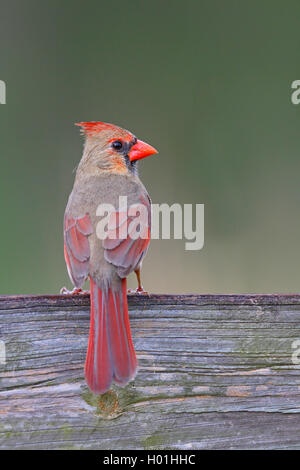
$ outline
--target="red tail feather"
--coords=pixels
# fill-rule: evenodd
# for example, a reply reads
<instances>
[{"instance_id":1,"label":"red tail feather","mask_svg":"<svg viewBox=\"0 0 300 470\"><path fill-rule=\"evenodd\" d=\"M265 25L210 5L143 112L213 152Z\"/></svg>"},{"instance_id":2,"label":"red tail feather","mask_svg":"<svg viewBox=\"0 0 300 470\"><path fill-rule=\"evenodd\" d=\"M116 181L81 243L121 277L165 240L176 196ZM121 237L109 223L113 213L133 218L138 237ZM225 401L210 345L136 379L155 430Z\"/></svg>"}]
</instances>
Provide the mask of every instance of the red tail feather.
<instances>
[{"instance_id":1,"label":"red tail feather","mask_svg":"<svg viewBox=\"0 0 300 470\"><path fill-rule=\"evenodd\" d=\"M108 288L102 291L90 277L91 295L91 314L89 342L85 367L85 373L87 382L91 390L95 393L102 394L108 390L113 380L120 385L125 385L134 377L137 367L137 361L132 341L130 327L127 303L127 297L126 278L120 282L119 289L115 290Z\"/></svg>"}]
</instances>

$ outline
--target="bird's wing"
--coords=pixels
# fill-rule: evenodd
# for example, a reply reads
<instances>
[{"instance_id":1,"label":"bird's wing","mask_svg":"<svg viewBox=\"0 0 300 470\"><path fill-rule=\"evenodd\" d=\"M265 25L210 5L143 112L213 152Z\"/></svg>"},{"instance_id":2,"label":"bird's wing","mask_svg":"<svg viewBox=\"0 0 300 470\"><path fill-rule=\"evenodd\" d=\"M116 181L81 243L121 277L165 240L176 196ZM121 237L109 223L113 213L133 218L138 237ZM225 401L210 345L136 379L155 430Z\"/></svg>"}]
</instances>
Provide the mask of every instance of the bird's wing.
<instances>
[{"instance_id":1,"label":"bird's wing","mask_svg":"<svg viewBox=\"0 0 300 470\"><path fill-rule=\"evenodd\" d=\"M88 237L92 232L92 227L89 214L87 214L81 218L76 218L69 216L66 212L64 220L64 253L69 275L72 282L76 287L81 287L88 276L89 268L90 251Z\"/></svg>"},{"instance_id":2,"label":"bird's wing","mask_svg":"<svg viewBox=\"0 0 300 470\"><path fill-rule=\"evenodd\" d=\"M150 241L151 219L151 202L148 194L141 194L137 206L141 205L145 208L143 212L145 216L139 225L138 230L141 235L137 238L133 238L137 227L135 223L136 219L135 216L128 215L127 211L121 212L115 212L111 214L108 226L107 237L103 241L104 255L106 260L118 268L117 271L120 277L125 277L138 267L147 250ZM115 235L117 230L117 238Z\"/></svg>"}]
</instances>

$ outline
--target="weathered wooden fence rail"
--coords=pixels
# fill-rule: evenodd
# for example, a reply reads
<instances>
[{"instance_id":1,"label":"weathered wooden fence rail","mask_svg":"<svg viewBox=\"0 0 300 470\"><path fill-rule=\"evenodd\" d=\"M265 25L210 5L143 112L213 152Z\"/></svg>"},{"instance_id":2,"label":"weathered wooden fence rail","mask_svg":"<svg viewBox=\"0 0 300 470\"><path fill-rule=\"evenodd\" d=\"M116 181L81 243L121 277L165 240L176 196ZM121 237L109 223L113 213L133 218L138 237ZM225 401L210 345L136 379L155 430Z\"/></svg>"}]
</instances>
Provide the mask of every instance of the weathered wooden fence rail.
<instances>
[{"instance_id":1,"label":"weathered wooden fence rail","mask_svg":"<svg viewBox=\"0 0 300 470\"><path fill-rule=\"evenodd\" d=\"M51 296L0 297L0 339L6 347L6 364L0 364L0 448L5 449L229 449L283 449L300 449L300 365L294 364L292 358L294 340L300 340L300 295L152 295L148 296L130 296L129 303L133 335L140 366L136 380L123 389L116 387L103 396L92 396L84 382L83 369L89 329L89 297Z\"/></svg>"}]
</instances>

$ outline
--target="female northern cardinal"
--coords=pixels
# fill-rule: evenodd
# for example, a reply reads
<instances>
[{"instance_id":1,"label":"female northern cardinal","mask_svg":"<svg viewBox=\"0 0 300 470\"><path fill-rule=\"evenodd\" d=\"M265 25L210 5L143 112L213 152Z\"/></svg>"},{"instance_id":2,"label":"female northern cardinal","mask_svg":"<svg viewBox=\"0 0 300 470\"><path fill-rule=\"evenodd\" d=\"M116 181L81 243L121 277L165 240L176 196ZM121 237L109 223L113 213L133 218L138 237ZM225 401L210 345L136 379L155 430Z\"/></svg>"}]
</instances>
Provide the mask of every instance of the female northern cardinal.
<instances>
[{"instance_id":1,"label":"female northern cardinal","mask_svg":"<svg viewBox=\"0 0 300 470\"><path fill-rule=\"evenodd\" d=\"M146 252L150 239L151 201L145 188L138 177L136 163L140 159L158 152L153 147L137 139L132 133L114 125L100 122L82 122L75 125L80 126L86 139L82 158L77 169L74 186L66 208L64 222L64 252L69 275L75 288L72 292L79 293L88 275L90 279L91 307L90 334L85 367L85 374L88 385L93 392L101 394L108 390L113 380L123 386L134 377L137 367L137 361L132 341L128 314L126 278L130 272L135 271L138 279L138 291L142 291L140 276L140 264ZM131 237L128 228L132 219L128 212L119 210L119 196L127 196L127 206L142 205L147 209L146 237ZM100 204L110 204L116 209L109 219L107 232L119 230L119 236L100 239L97 232L97 225L99 218L97 211ZM124 237L124 226L127 230Z\"/></svg>"}]
</instances>

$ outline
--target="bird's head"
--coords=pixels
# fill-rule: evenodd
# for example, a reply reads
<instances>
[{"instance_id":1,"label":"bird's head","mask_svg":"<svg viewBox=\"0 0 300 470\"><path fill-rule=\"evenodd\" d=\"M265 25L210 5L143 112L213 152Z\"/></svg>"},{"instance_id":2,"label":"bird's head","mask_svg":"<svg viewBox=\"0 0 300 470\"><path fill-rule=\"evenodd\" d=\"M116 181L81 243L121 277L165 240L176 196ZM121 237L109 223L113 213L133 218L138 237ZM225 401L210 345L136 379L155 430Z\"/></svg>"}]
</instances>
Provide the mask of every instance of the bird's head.
<instances>
[{"instance_id":1,"label":"bird's head","mask_svg":"<svg viewBox=\"0 0 300 470\"><path fill-rule=\"evenodd\" d=\"M81 127L81 132L86 136L86 144L82 162L86 165L92 165L96 166L102 170L117 173L122 173L135 172L136 168L136 161L157 153L157 150L148 144L138 139L130 132L115 125L101 122L81 122L75 124Z\"/></svg>"}]
</instances>

